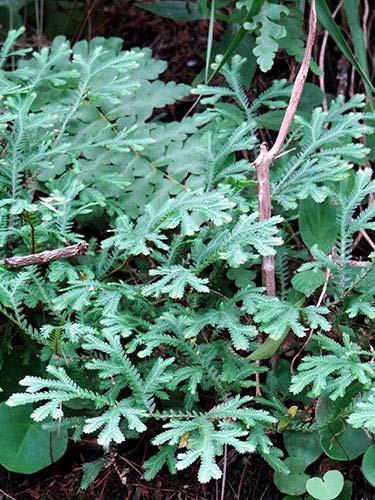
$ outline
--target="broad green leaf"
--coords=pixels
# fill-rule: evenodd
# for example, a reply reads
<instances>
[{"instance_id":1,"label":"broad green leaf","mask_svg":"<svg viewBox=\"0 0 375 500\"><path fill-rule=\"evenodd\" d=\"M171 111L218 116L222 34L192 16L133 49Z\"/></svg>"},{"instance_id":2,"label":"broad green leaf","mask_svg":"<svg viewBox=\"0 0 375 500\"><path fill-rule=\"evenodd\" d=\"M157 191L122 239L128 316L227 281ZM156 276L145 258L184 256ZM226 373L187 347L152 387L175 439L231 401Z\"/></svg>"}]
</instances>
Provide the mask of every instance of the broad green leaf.
<instances>
[{"instance_id":1,"label":"broad green leaf","mask_svg":"<svg viewBox=\"0 0 375 500\"><path fill-rule=\"evenodd\" d=\"M367 82L370 78L367 56L364 39L364 35L361 24L360 14L361 4L360 0L344 0L343 4L348 23L350 29L352 44L353 42L354 51L359 63L366 75L366 80L364 83L368 94L371 95L371 89Z\"/></svg>"},{"instance_id":2,"label":"broad green leaf","mask_svg":"<svg viewBox=\"0 0 375 500\"><path fill-rule=\"evenodd\" d=\"M336 221L336 210L333 204L328 199L321 203L316 202L310 198L300 201L299 212L299 227L302 238L306 246L310 249L315 245L318 245L319 249L327 253L331 250L336 240L338 229Z\"/></svg>"},{"instance_id":3,"label":"broad green leaf","mask_svg":"<svg viewBox=\"0 0 375 500\"><path fill-rule=\"evenodd\" d=\"M13 393L19 391L19 382L24 376L32 374L33 375L37 375L41 374L41 364L36 356L32 356L25 361L24 357L25 353L25 346L15 346L9 354L2 354L2 365L0 369L0 386L2 390L0 393L0 401L5 401Z\"/></svg>"},{"instance_id":4,"label":"broad green leaf","mask_svg":"<svg viewBox=\"0 0 375 500\"><path fill-rule=\"evenodd\" d=\"M307 297L311 296L314 292L324 284L325 280L325 274L320 270L309 270L307 271L303 271L294 275L291 281L294 288L302 293Z\"/></svg>"},{"instance_id":5,"label":"broad green leaf","mask_svg":"<svg viewBox=\"0 0 375 500\"><path fill-rule=\"evenodd\" d=\"M267 390L269 390L272 395L280 394L284 399L288 394L291 377L290 364L287 360L283 359L279 359L277 363L276 367L268 371L266 381Z\"/></svg>"},{"instance_id":6,"label":"broad green leaf","mask_svg":"<svg viewBox=\"0 0 375 500\"><path fill-rule=\"evenodd\" d=\"M375 444L373 444L367 449L363 457L362 464L362 470L363 474L366 479L371 485L375 487Z\"/></svg>"},{"instance_id":7,"label":"broad green leaf","mask_svg":"<svg viewBox=\"0 0 375 500\"><path fill-rule=\"evenodd\" d=\"M187 2L183 0L164 0L159 2L137 3L134 5L139 8L150 12L159 16L178 21L194 21L203 19L207 19L208 15L205 13L200 12L197 4L192 2Z\"/></svg>"},{"instance_id":8,"label":"broad green leaf","mask_svg":"<svg viewBox=\"0 0 375 500\"><path fill-rule=\"evenodd\" d=\"M41 423L32 421L30 417L32 410L32 405L27 405L16 407L9 407L4 403L0 403L0 464L8 470L14 472L26 474L32 474L46 467L63 456L66 450L68 441L67 430L51 433L43 429Z\"/></svg>"},{"instance_id":9,"label":"broad green leaf","mask_svg":"<svg viewBox=\"0 0 375 500\"><path fill-rule=\"evenodd\" d=\"M306 483L310 476L304 473L305 468L305 464L303 460L297 458L289 457L284 460L284 463L288 468L290 472L286 474L282 472L275 471L274 476L274 482L278 489L283 493L291 495L301 495L306 492Z\"/></svg>"},{"instance_id":10,"label":"broad green leaf","mask_svg":"<svg viewBox=\"0 0 375 500\"><path fill-rule=\"evenodd\" d=\"M316 404L315 415L318 426L321 427L325 426L329 422L333 421L338 417L344 416L347 412L347 408L349 408L352 403L352 399L360 391L361 387L359 383L355 383L346 389L345 396L334 401L327 396L329 395L323 395L319 397Z\"/></svg>"},{"instance_id":11,"label":"broad green leaf","mask_svg":"<svg viewBox=\"0 0 375 500\"><path fill-rule=\"evenodd\" d=\"M69 39L73 39L77 32L77 26L79 26L85 21L86 9L85 2L80 1L72 2L69 0L65 0L56 2L55 0L48 0L47 4L48 16L45 16L45 20L44 31L47 37L51 39L63 33ZM87 33L86 29L83 33Z\"/></svg>"},{"instance_id":12,"label":"broad green leaf","mask_svg":"<svg viewBox=\"0 0 375 500\"><path fill-rule=\"evenodd\" d=\"M268 338L254 350L248 358L252 361L258 360L262 360L271 358L273 354L277 351L289 332L285 332L278 340L275 340L270 337L266 337Z\"/></svg>"},{"instance_id":13,"label":"broad green leaf","mask_svg":"<svg viewBox=\"0 0 375 500\"><path fill-rule=\"evenodd\" d=\"M352 460L363 454L367 449L371 443L371 440L362 429L355 429L347 424L343 418L337 418L320 429L320 443L325 453L331 458L335 460L342 461Z\"/></svg>"},{"instance_id":14,"label":"broad green leaf","mask_svg":"<svg viewBox=\"0 0 375 500\"><path fill-rule=\"evenodd\" d=\"M317 460L323 452L319 440L319 434L316 432L303 432L289 431L284 433L284 444L290 456L294 458L297 458L303 462L306 467Z\"/></svg>"}]
</instances>

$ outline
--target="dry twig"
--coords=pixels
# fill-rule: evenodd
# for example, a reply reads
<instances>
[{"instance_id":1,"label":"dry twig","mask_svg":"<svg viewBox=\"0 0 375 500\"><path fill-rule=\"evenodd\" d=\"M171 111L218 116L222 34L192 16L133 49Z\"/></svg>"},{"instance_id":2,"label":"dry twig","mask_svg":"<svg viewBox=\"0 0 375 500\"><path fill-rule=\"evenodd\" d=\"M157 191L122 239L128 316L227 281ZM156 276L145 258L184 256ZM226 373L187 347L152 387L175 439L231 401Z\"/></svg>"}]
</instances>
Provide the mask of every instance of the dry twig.
<instances>
[{"instance_id":1,"label":"dry twig","mask_svg":"<svg viewBox=\"0 0 375 500\"><path fill-rule=\"evenodd\" d=\"M326 50L329 34L328 30L325 30L322 41L321 46L319 57L319 67L323 73L319 77L319 81L320 87L324 95L323 102L323 109L327 112L328 106L325 89L325 81L324 68L325 62L324 64ZM341 8L343 1L341 0L332 15L333 20Z\"/></svg>"},{"instance_id":2,"label":"dry twig","mask_svg":"<svg viewBox=\"0 0 375 500\"><path fill-rule=\"evenodd\" d=\"M282 121L280 129L274 144L269 151L267 143L261 143L260 152L254 163L257 171L258 185L258 197L259 219L261 221L268 220L271 215L271 201L270 192L269 171L275 159L280 153L290 129L294 117L301 97L308 72L313 47L315 39L317 21L316 17L315 0L312 0L309 19L309 26L308 35L304 57L294 83L291 96ZM271 255L263 258L262 269L262 279L268 295L272 296L276 295L275 270L274 259Z\"/></svg>"},{"instance_id":3,"label":"dry twig","mask_svg":"<svg viewBox=\"0 0 375 500\"><path fill-rule=\"evenodd\" d=\"M315 328L311 328L308 336L306 340L301 348L298 352L293 358L291 363L290 370L293 375L294 372L294 365L296 361L300 356L307 346L311 340L314 329ZM316 307L320 307L325 297L331 273L329 269L326 269L325 274L325 281L322 288Z\"/></svg>"},{"instance_id":4,"label":"dry twig","mask_svg":"<svg viewBox=\"0 0 375 500\"><path fill-rule=\"evenodd\" d=\"M88 249L88 243L84 241L80 242L80 243L62 248L44 251L39 253L22 256L16 256L0 260L0 264L4 265L13 269L37 264L47 264L53 261L79 256L85 255Z\"/></svg>"}]
</instances>

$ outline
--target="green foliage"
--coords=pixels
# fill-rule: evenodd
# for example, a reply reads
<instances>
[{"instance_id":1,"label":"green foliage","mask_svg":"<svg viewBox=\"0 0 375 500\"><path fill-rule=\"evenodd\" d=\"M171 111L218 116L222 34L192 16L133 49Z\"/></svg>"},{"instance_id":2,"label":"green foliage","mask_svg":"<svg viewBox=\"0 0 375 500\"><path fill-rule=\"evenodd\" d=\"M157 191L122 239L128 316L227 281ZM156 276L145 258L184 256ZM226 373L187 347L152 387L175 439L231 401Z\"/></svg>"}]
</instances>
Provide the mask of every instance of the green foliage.
<instances>
[{"instance_id":1,"label":"green foliage","mask_svg":"<svg viewBox=\"0 0 375 500\"><path fill-rule=\"evenodd\" d=\"M328 395L333 400L344 396L346 390L353 382L357 381L369 390L371 388L375 375L372 362L373 356L370 351L361 350L359 346L350 340L348 336L344 334L343 339L343 345L321 335L317 335L316 340L321 351L330 353L324 356L305 356L299 368L298 374L292 378L291 390L294 394L300 392L307 386L312 385L311 396L316 397L323 393ZM366 356L371 360L363 362L360 356Z\"/></svg>"},{"instance_id":2,"label":"green foliage","mask_svg":"<svg viewBox=\"0 0 375 500\"><path fill-rule=\"evenodd\" d=\"M6 376L0 380L8 410L30 415L44 438L55 432L69 433L75 439L90 433L105 450L119 450L123 441L150 437L154 453L145 457L145 479L152 480L166 464L172 474L198 463L198 480L205 482L222 477L221 458L228 448L239 454L258 453L275 471L275 483L282 493L304 495L309 476L304 470L323 453L339 460L356 458L367 450L370 441L365 432L374 432L373 353L366 337L358 339L357 324L367 329L374 318L373 264L370 254L363 266L353 266L352 242L360 230L374 230L374 203L366 208L366 197L375 190L369 169L355 169L365 161L368 150L359 139L372 130L365 123L364 96L333 100L328 111L318 108L296 118L284 150L270 172L274 217L259 222L254 160L259 150L262 113L284 110L291 86L279 80L250 103L240 75L246 61L238 55L220 69L223 77L221 86L199 85L192 93L201 96L202 110L189 117L168 124L158 111L189 93L187 86L157 80L166 64L152 59L149 49L123 51L120 40L98 38L71 46L62 36L55 39L51 47L31 54L11 52L18 33L11 32L3 48L4 68L0 84L3 103L0 190L0 241L2 258L57 248L87 239L88 255L16 271L0 265L0 308L4 338L1 345L1 377L23 350L21 390L16 392ZM262 257L275 255L280 294L272 298L260 287ZM268 361L288 336L287 349L308 348L290 381L290 364L282 358L270 369ZM297 215L311 207L329 227L317 232L315 219L299 221L305 248L299 239ZM107 458L86 465L82 489L97 477ZM273 442L273 434L285 431L286 460ZM305 411L319 397L316 414ZM13 56L17 65L12 71L7 62ZM263 397L255 397L259 379ZM324 221L327 205L333 220ZM218 70L223 60L219 57L213 67Z\"/></svg>"},{"instance_id":3,"label":"green foliage","mask_svg":"<svg viewBox=\"0 0 375 500\"><path fill-rule=\"evenodd\" d=\"M371 445L367 450L363 457L362 467L362 471L365 477L369 483L373 486L375 486L375 445Z\"/></svg>"},{"instance_id":4,"label":"green foliage","mask_svg":"<svg viewBox=\"0 0 375 500\"><path fill-rule=\"evenodd\" d=\"M305 34L302 11L292 2L283 3L276 1L257 0L253 1L244 0L236 2L233 10L225 13L221 10L231 3L227 0L222 0L211 3L207 0L199 0L195 2L186 2L178 0L159 2L137 3L138 7L157 15L178 21L196 21L202 19L209 19L211 28L215 20L222 20L226 22L228 27L225 35L221 42L212 43L212 38L208 34L207 45L207 60L210 51L216 54L223 54L225 62L229 61L234 55L241 55L257 63L262 72L266 72L272 68L277 51L282 48L299 62L303 59ZM250 85L254 72L253 70L247 79L247 86ZM313 61L312 66L315 72L319 71L316 65ZM216 73L216 68L209 78L212 79ZM200 74L196 80L201 81ZM243 76L247 74L243 72Z\"/></svg>"},{"instance_id":5,"label":"green foliage","mask_svg":"<svg viewBox=\"0 0 375 500\"><path fill-rule=\"evenodd\" d=\"M310 198L308 198L300 203L299 208L299 227L301 236L306 246L310 249L315 245L320 249L326 253L330 252L337 239L338 228L336 222L336 211L334 205L327 199L321 203L317 203Z\"/></svg>"},{"instance_id":6,"label":"green foliage","mask_svg":"<svg viewBox=\"0 0 375 500\"><path fill-rule=\"evenodd\" d=\"M83 474L81 482L80 487L83 490L87 489L96 479L107 462L105 459L99 459L92 462L86 462L83 466Z\"/></svg>"},{"instance_id":7,"label":"green foliage","mask_svg":"<svg viewBox=\"0 0 375 500\"><path fill-rule=\"evenodd\" d=\"M281 471L275 471L273 480L280 492L290 495L300 495L306 492L306 484L310 476L304 472L305 466L303 460L297 458L287 457L284 462L287 467L289 472Z\"/></svg>"},{"instance_id":8,"label":"green foliage","mask_svg":"<svg viewBox=\"0 0 375 500\"><path fill-rule=\"evenodd\" d=\"M282 5L279 5L265 1L260 11L253 19L251 23L249 22L245 23L244 28L251 32L258 31L259 33L256 39L256 47L253 52L262 71L267 71L272 67L275 54L278 48L278 41L286 36L287 34L285 27L274 21L280 21L284 15L290 14L288 8Z\"/></svg>"},{"instance_id":9,"label":"green foliage","mask_svg":"<svg viewBox=\"0 0 375 500\"><path fill-rule=\"evenodd\" d=\"M284 445L289 455L294 458L297 458L303 461L306 467L317 460L322 455L322 449L319 440L319 435L315 432L304 432L288 431L284 433Z\"/></svg>"},{"instance_id":10,"label":"green foliage","mask_svg":"<svg viewBox=\"0 0 375 500\"><path fill-rule=\"evenodd\" d=\"M0 407L0 464L9 470L18 473L29 474L37 472L59 459L65 453L68 442L68 436L67 431L57 432L52 433L44 429L40 423L34 422L30 419L30 414L31 408L27 406L16 408L10 408L1 402Z\"/></svg>"}]
</instances>

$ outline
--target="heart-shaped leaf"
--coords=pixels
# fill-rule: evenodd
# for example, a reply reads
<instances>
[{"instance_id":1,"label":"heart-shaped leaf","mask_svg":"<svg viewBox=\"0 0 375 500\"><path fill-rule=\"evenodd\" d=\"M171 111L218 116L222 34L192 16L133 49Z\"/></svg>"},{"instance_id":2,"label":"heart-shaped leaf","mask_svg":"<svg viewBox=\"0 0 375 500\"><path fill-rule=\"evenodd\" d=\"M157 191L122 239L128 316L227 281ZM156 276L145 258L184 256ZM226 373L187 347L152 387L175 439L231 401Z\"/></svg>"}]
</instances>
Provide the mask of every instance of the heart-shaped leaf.
<instances>
[{"instance_id":1,"label":"heart-shaped leaf","mask_svg":"<svg viewBox=\"0 0 375 500\"><path fill-rule=\"evenodd\" d=\"M309 494L315 498L319 500L333 500L339 495L343 488L344 484L344 478L341 472L336 470L331 470L326 472L323 478L314 477L309 479L306 483L306 488Z\"/></svg>"}]
</instances>

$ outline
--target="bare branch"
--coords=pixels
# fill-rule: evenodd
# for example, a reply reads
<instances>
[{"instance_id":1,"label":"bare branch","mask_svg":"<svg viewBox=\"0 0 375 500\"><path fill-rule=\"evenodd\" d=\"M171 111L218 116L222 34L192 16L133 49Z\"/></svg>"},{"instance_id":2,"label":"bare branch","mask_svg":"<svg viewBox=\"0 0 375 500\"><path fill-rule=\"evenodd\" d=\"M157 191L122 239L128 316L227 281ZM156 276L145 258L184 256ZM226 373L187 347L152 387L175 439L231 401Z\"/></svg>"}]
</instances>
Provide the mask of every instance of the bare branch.
<instances>
[{"instance_id":1,"label":"bare branch","mask_svg":"<svg viewBox=\"0 0 375 500\"><path fill-rule=\"evenodd\" d=\"M85 255L88 249L88 243L84 241L80 242L80 243L61 248L23 256L18 256L2 259L0 260L0 264L4 265L13 269L38 264L47 264L52 261Z\"/></svg>"},{"instance_id":2,"label":"bare branch","mask_svg":"<svg viewBox=\"0 0 375 500\"><path fill-rule=\"evenodd\" d=\"M317 18L316 17L315 0L312 0L309 19L309 29L304 57L294 83L290 99L282 121L280 129L274 144L269 151L266 143L262 143L259 154L254 163L257 171L258 187L258 199L259 221L268 220L271 216L271 202L270 189L269 172L274 160L280 153L290 129L294 117L301 97L308 72L313 47L315 39ZM276 295L275 270L274 259L271 255L263 258L262 269L262 280L268 295L272 296Z\"/></svg>"},{"instance_id":3,"label":"bare branch","mask_svg":"<svg viewBox=\"0 0 375 500\"><path fill-rule=\"evenodd\" d=\"M279 154L282 148L289 131L298 106L304 87L309 68L313 46L315 41L317 19L316 15L315 0L312 0L309 19L309 29L304 56L301 66L297 74L293 87L292 92L278 135L274 144L269 153L272 160Z\"/></svg>"}]
</instances>

